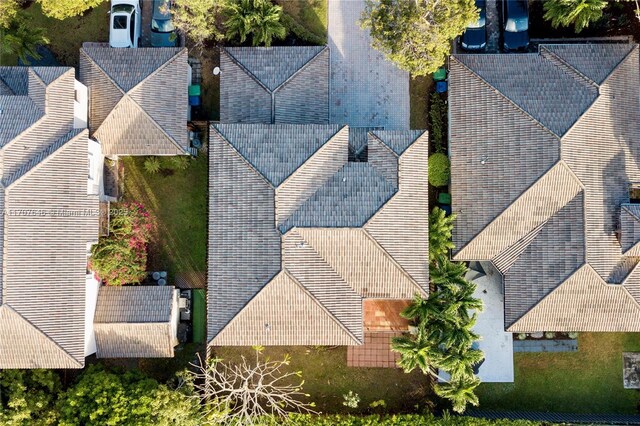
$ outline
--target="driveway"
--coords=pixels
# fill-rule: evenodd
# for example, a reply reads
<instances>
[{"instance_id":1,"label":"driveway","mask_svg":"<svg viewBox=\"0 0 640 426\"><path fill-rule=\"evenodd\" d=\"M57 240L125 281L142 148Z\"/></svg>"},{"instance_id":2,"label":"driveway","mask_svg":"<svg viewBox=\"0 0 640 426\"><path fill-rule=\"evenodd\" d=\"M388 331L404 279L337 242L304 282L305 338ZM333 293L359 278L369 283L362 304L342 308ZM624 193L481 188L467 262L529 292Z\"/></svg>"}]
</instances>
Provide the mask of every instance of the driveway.
<instances>
[{"instance_id":1,"label":"driveway","mask_svg":"<svg viewBox=\"0 0 640 426\"><path fill-rule=\"evenodd\" d=\"M409 74L399 69L392 63L384 59L383 55L371 47L369 33L361 29L358 23L364 4L364 0L328 0L328 42L331 53L330 121L334 124L347 124L354 127L383 127L388 129L409 130Z\"/></svg>"}]
</instances>

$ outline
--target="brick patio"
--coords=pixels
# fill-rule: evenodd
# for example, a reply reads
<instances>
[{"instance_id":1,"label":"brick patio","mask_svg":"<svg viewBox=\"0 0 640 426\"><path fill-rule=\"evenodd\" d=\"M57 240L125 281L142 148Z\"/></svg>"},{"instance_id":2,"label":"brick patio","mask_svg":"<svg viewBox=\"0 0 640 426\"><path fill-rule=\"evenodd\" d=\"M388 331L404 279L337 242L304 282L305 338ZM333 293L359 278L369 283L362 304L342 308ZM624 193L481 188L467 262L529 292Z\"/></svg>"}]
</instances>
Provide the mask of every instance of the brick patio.
<instances>
[{"instance_id":1,"label":"brick patio","mask_svg":"<svg viewBox=\"0 0 640 426\"><path fill-rule=\"evenodd\" d=\"M347 351L347 366L352 367L371 367L392 368L396 367L396 362L399 358L399 354L395 353L390 350L391 338L403 334L399 332L365 332L365 341L363 345L355 346L348 346Z\"/></svg>"}]
</instances>

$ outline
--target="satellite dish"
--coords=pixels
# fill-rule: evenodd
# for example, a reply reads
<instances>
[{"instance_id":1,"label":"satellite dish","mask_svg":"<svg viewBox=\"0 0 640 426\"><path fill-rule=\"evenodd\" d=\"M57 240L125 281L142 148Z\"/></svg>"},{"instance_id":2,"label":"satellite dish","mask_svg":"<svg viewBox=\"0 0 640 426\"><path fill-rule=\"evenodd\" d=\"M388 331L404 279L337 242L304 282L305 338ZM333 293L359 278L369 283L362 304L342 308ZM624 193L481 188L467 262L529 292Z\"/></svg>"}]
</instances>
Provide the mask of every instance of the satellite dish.
<instances>
[{"instance_id":1,"label":"satellite dish","mask_svg":"<svg viewBox=\"0 0 640 426\"><path fill-rule=\"evenodd\" d=\"M218 68L217 65L215 68L214 66L213 73L215 75L219 75L221 71L219 66Z\"/></svg>"}]
</instances>

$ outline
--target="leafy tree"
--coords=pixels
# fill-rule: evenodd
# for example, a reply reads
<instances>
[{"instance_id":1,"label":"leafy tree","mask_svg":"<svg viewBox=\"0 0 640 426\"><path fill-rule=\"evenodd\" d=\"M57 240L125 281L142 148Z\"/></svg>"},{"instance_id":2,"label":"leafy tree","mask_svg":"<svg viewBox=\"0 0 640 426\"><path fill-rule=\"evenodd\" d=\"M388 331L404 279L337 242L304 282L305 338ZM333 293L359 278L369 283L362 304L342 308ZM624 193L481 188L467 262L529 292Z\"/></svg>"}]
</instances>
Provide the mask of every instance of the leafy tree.
<instances>
[{"instance_id":1,"label":"leafy tree","mask_svg":"<svg viewBox=\"0 0 640 426\"><path fill-rule=\"evenodd\" d=\"M429 259L431 263L442 257L446 257L451 249L455 248L455 246L451 240L452 238L453 224L456 218L455 214L447 216L445 211L435 206L429 217Z\"/></svg>"},{"instance_id":2,"label":"leafy tree","mask_svg":"<svg viewBox=\"0 0 640 426\"><path fill-rule=\"evenodd\" d=\"M19 6L16 0L2 0L0 3L0 29L8 29L13 22L17 15L19 10Z\"/></svg>"},{"instance_id":3,"label":"leafy tree","mask_svg":"<svg viewBox=\"0 0 640 426\"><path fill-rule=\"evenodd\" d=\"M45 16L61 20L71 17L80 15L89 10L101 4L105 0L38 0L42 7L42 10Z\"/></svg>"},{"instance_id":4,"label":"leafy tree","mask_svg":"<svg viewBox=\"0 0 640 426\"><path fill-rule=\"evenodd\" d=\"M19 12L11 22L8 27L4 28L0 27L0 53L5 54L14 54L25 64L29 64L29 58L40 59L41 55L37 51L38 46L49 43L49 41L44 35L44 31L42 28L31 26L29 17Z\"/></svg>"},{"instance_id":5,"label":"leafy tree","mask_svg":"<svg viewBox=\"0 0 640 426\"><path fill-rule=\"evenodd\" d=\"M431 185L435 187L441 187L445 186L449 183L450 171L450 166L449 159L445 153L434 153L428 157L428 180Z\"/></svg>"},{"instance_id":6,"label":"leafy tree","mask_svg":"<svg viewBox=\"0 0 640 426\"><path fill-rule=\"evenodd\" d=\"M467 405L469 404L477 406L479 402L478 398L474 393L480 382L480 381L476 376L466 375L452 380L446 383L438 384L434 385L434 390L437 395L451 401L453 406L453 410L459 413L463 413L465 410Z\"/></svg>"},{"instance_id":7,"label":"leafy tree","mask_svg":"<svg viewBox=\"0 0 640 426\"><path fill-rule=\"evenodd\" d=\"M140 373L131 371L116 373L109 371L98 365L89 367L81 376L78 382L63 394L59 403L60 425L98 425L102 426L129 425L153 425L167 426L175 424L194 426L198 424L198 407L180 391L172 390L152 379L144 376Z\"/></svg>"},{"instance_id":8,"label":"leafy tree","mask_svg":"<svg viewBox=\"0 0 640 426\"><path fill-rule=\"evenodd\" d=\"M100 238L98 244L93 246L90 261L90 267L103 280L110 285L120 285L140 282L146 275L147 245L155 228L154 220L144 207L138 203L119 204L114 208L115 214L110 215L109 236Z\"/></svg>"},{"instance_id":9,"label":"leafy tree","mask_svg":"<svg viewBox=\"0 0 640 426\"><path fill-rule=\"evenodd\" d=\"M450 54L451 42L455 37L463 33L466 27L480 18L474 0L367 0L361 23L362 27L370 30L373 47L384 53L386 57L414 76L425 76L434 72L445 63L446 58Z\"/></svg>"},{"instance_id":10,"label":"leafy tree","mask_svg":"<svg viewBox=\"0 0 640 426\"><path fill-rule=\"evenodd\" d=\"M226 36L229 40L238 36L240 43L244 43L250 35L251 37L253 46L263 45L269 47L272 43L273 39L284 39L288 31L281 21L282 13L282 7L274 4L267 0L231 0L226 9L226 14L227 18L225 24L227 29Z\"/></svg>"},{"instance_id":11,"label":"leafy tree","mask_svg":"<svg viewBox=\"0 0 640 426\"><path fill-rule=\"evenodd\" d=\"M561 26L567 26L574 25L575 32L579 33L591 23L596 21L602 17L603 11L608 2L605 0L547 0L544 4L544 11L545 9L544 19L549 20L554 28Z\"/></svg>"},{"instance_id":12,"label":"leafy tree","mask_svg":"<svg viewBox=\"0 0 640 426\"><path fill-rule=\"evenodd\" d=\"M6 370L0 371L0 424L7 426L21 426L26 425L41 426L57 424L57 417L55 409L55 400L60 390L60 380L57 374L51 370L37 370Z\"/></svg>"},{"instance_id":13,"label":"leafy tree","mask_svg":"<svg viewBox=\"0 0 640 426\"><path fill-rule=\"evenodd\" d=\"M171 10L174 26L185 34L198 46L210 41L219 41L223 39L222 29L222 13L227 0L174 0L172 4Z\"/></svg>"}]
</instances>

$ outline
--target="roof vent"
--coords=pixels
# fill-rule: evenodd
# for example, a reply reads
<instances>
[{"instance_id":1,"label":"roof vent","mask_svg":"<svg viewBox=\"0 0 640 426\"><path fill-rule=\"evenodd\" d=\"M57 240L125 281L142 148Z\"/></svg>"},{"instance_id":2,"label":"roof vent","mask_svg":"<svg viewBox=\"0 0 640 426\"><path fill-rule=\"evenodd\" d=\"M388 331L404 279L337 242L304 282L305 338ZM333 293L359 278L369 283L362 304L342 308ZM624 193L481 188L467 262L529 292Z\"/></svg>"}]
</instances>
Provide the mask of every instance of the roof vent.
<instances>
[{"instance_id":1,"label":"roof vent","mask_svg":"<svg viewBox=\"0 0 640 426\"><path fill-rule=\"evenodd\" d=\"M303 241L297 244L298 249L299 248L304 248L306 247L306 243Z\"/></svg>"},{"instance_id":2,"label":"roof vent","mask_svg":"<svg viewBox=\"0 0 640 426\"><path fill-rule=\"evenodd\" d=\"M486 156L482 158L480 162L482 164L480 165L485 165L487 162L489 158L490 157Z\"/></svg>"},{"instance_id":3,"label":"roof vent","mask_svg":"<svg viewBox=\"0 0 640 426\"><path fill-rule=\"evenodd\" d=\"M269 323L266 323L264 324L265 330L268 334L271 330L271 327Z\"/></svg>"},{"instance_id":4,"label":"roof vent","mask_svg":"<svg viewBox=\"0 0 640 426\"><path fill-rule=\"evenodd\" d=\"M346 182L347 178L345 177L343 177L342 180L342 182Z\"/></svg>"}]
</instances>

